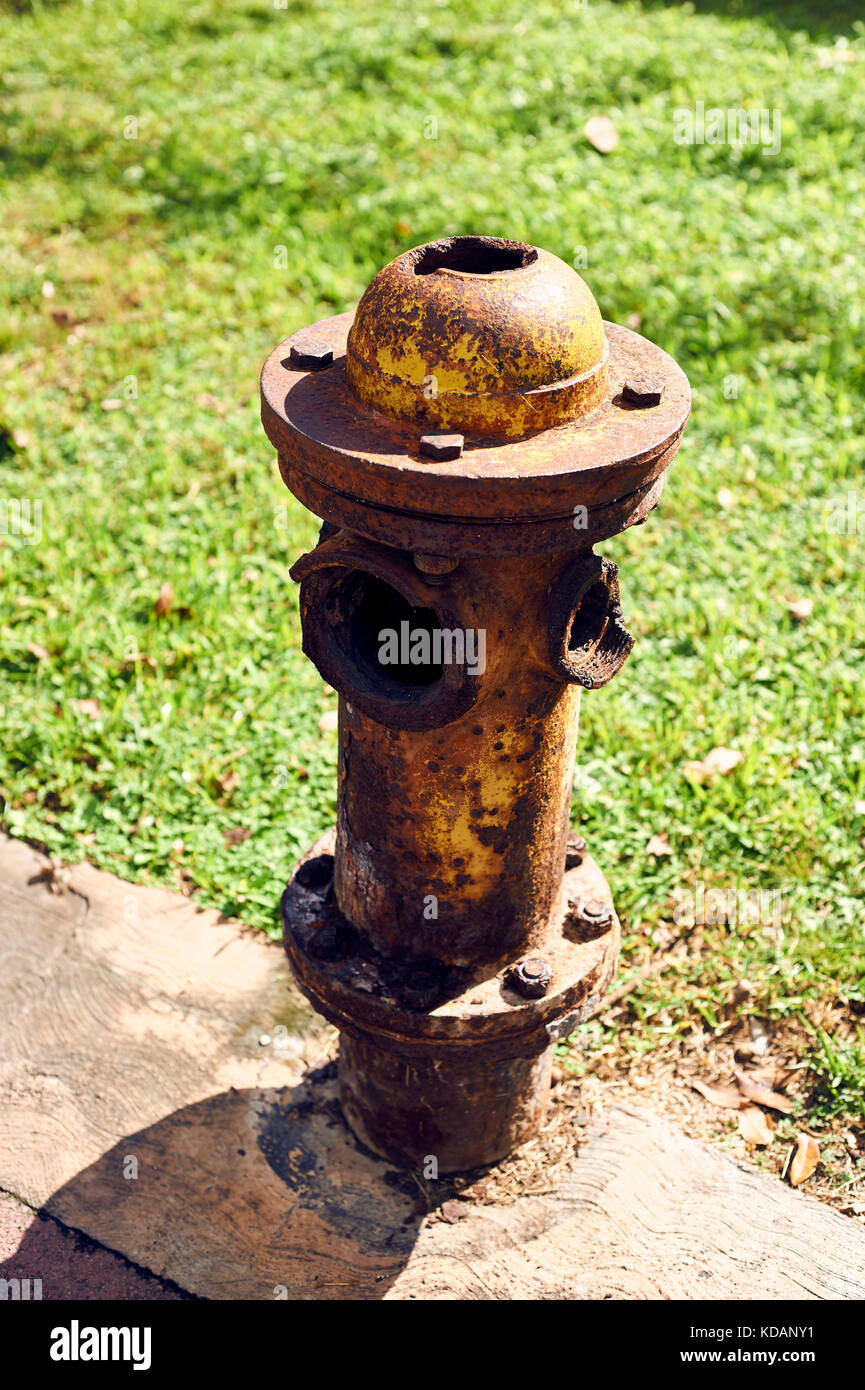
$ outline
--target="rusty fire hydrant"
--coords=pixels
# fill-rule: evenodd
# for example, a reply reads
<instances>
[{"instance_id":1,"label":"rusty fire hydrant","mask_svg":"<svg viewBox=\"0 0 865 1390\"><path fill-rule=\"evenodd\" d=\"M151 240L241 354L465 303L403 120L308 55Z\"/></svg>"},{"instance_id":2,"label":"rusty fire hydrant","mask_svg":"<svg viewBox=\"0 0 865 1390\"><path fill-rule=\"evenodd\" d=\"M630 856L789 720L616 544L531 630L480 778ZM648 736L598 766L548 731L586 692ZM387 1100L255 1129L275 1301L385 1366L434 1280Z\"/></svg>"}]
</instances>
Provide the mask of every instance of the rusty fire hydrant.
<instances>
[{"instance_id":1,"label":"rusty fire hydrant","mask_svg":"<svg viewBox=\"0 0 865 1390\"><path fill-rule=\"evenodd\" d=\"M365 1146L397 1163L446 1172L494 1162L537 1132L547 1106L553 1045L596 1009L615 967L620 930L606 880L569 827L580 693L610 681L634 645L622 621L615 564L594 555L592 545L645 520L660 495L690 410L688 379L669 356L636 333L605 322L582 278L555 256L525 244L470 235L431 243L403 254L376 275L356 309L297 332L270 355L262 375L262 419L287 487L324 522L318 546L297 561L304 650L339 696L338 823L299 862L282 902L285 945L296 980L309 999L340 1030L339 1081L344 1117Z\"/></svg>"}]
</instances>

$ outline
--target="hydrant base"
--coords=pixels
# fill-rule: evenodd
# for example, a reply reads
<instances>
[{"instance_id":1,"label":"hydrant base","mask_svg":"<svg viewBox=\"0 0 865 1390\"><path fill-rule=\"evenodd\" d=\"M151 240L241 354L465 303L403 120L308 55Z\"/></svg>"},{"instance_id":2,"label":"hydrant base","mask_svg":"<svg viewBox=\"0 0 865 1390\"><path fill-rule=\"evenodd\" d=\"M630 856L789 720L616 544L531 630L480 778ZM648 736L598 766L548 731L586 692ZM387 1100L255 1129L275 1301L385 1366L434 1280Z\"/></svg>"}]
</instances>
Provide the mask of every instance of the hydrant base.
<instances>
[{"instance_id":1,"label":"hydrant base","mask_svg":"<svg viewBox=\"0 0 865 1390\"><path fill-rule=\"evenodd\" d=\"M532 1138L542 1126L548 1105L554 1044L538 1056L494 1059L472 1056L472 1048L462 1050L462 1055L417 1056L410 1058L349 1034L341 1035L338 1068L340 1101L345 1119L356 1136L374 1152L396 1164L415 1169L419 1175L433 1176L493 1164Z\"/></svg>"},{"instance_id":2,"label":"hydrant base","mask_svg":"<svg viewBox=\"0 0 865 1390\"><path fill-rule=\"evenodd\" d=\"M282 899L284 943L295 980L315 1008L341 1030L339 1071L341 1102L347 1122L364 1145L395 1163L423 1170L434 1160L437 1173L489 1165L531 1138L542 1125L547 1104L554 1044L596 1011L616 965L620 928L603 875L588 854L564 873L561 898L537 953L551 967L552 980L542 997L526 998L515 992L509 963L496 972L474 977L454 970L441 979L438 995L424 1002L408 992L417 976L417 961L380 954L339 911L332 891L334 830L329 831L301 859ZM608 908L594 923L584 905L594 902Z\"/></svg>"}]
</instances>

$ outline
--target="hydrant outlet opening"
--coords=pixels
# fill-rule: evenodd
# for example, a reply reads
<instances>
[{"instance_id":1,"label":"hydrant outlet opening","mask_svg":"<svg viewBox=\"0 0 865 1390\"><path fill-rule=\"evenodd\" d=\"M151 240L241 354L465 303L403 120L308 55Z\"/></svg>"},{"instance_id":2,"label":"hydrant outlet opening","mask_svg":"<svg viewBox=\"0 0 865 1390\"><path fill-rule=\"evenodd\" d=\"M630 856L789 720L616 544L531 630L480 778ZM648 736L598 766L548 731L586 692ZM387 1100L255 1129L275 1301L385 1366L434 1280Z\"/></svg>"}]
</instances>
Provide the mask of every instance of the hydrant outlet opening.
<instances>
[{"instance_id":1,"label":"hydrant outlet opening","mask_svg":"<svg viewBox=\"0 0 865 1390\"><path fill-rule=\"evenodd\" d=\"M617 673L633 648L634 641L624 624L619 598L618 573L614 563L590 553L576 561L564 571L553 594L551 603L550 650L553 668L560 677L589 689L602 687Z\"/></svg>"},{"instance_id":2,"label":"hydrant outlet opening","mask_svg":"<svg viewBox=\"0 0 865 1390\"><path fill-rule=\"evenodd\" d=\"M327 682L353 706L377 722L399 729L433 729L454 721L476 702L482 683L458 649L465 630L465 619L452 609L452 598L427 584L408 556L388 547L370 544L342 533L325 540L293 567L292 576L301 581L301 612L304 650Z\"/></svg>"},{"instance_id":3,"label":"hydrant outlet opening","mask_svg":"<svg viewBox=\"0 0 865 1390\"><path fill-rule=\"evenodd\" d=\"M574 660L586 660L596 649L603 636L609 618L610 597L608 587L600 581L592 585L583 597L573 617L568 640L568 650Z\"/></svg>"},{"instance_id":4,"label":"hydrant outlet opening","mask_svg":"<svg viewBox=\"0 0 865 1390\"><path fill-rule=\"evenodd\" d=\"M443 665L430 659L436 649L432 634L443 626L432 609L414 607L394 588L379 577L357 569L332 584L327 597L327 619L346 658L386 694L392 686L425 687L434 685L442 679Z\"/></svg>"},{"instance_id":5,"label":"hydrant outlet opening","mask_svg":"<svg viewBox=\"0 0 865 1390\"><path fill-rule=\"evenodd\" d=\"M414 274L420 276L427 275L439 270L447 270L470 275L488 275L525 268L537 261L538 253L535 248L516 242L476 236L464 236L426 245L414 266Z\"/></svg>"}]
</instances>

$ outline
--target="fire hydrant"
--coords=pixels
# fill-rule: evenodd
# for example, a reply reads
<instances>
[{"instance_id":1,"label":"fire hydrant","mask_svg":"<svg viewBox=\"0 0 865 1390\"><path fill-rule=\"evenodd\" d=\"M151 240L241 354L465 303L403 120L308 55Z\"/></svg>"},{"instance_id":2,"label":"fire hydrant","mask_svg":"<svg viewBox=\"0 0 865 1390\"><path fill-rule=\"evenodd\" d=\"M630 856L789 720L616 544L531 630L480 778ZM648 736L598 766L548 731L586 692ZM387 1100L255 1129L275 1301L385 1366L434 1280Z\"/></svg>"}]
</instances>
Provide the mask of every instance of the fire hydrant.
<instances>
[{"instance_id":1,"label":"fire hydrant","mask_svg":"<svg viewBox=\"0 0 865 1390\"><path fill-rule=\"evenodd\" d=\"M616 565L593 554L593 545L645 520L658 500L688 417L691 396L685 374L666 353L633 331L604 322L588 286L566 263L536 247L495 238L464 235L425 245L399 256L374 278L354 312L325 319L294 334L270 355L262 374L262 419L288 489L324 521L318 546L297 561L304 652L339 695L338 822L301 859L282 898L283 938L294 976L312 1005L340 1030L339 1085L345 1120L367 1148L399 1164L445 1173L492 1163L530 1138L543 1124L555 1043L596 1010L615 968L620 929L607 882L569 824L581 690L601 687L617 673L634 645L621 616Z\"/></svg>"}]
</instances>

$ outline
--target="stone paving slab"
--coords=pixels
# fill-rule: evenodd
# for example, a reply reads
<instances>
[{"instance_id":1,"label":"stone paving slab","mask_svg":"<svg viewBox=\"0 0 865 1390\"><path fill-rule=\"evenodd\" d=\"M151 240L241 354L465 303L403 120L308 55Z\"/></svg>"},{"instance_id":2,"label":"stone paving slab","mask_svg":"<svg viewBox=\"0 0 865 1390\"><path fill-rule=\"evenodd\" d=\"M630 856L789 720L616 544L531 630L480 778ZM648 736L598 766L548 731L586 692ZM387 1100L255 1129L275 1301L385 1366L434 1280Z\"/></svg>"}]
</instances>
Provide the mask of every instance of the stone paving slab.
<instances>
[{"instance_id":1,"label":"stone paving slab","mask_svg":"<svg viewBox=\"0 0 865 1390\"><path fill-rule=\"evenodd\" d=\"M69 870L67 892L49 892L45 859L21 843L0 840L0 1187L158 1277L202 1298L251 1299L861 1299L865 1294L865 1232L854 1222L692 1140L648 1112L611 1110L588 1133L588 1141L554 1196L523 1196L508 1206L465 1205L466 1215L452 1223L420 1216L405 1175L362 1149L343 1124L330 1074L303 1075L327 1040L290 985L281 949L164 890L134 887L85 865ZM280 1052L258 1041L286 1029Z\"/></svg>"},{"instance_id":2,"label":"stone paving slab","mask_svg":"<svg viewBox=\"0 0 865 1390\"><path fill-rule=\"evenodd\" d=\"M64 890L52 893L45 858L20 841L0 840L0 1115L0 1186L36 1207L125 1135L163 1118L165 1114L233 1086L280 1086L298 1080L307 1056L301 1031L313 1028L313 1015L290 982L282 948L166 890L133 886L83 863L70 869ZM278 1050L258 1044L262 1035L273 1038L279 1026ZM313 1057L321 1045L311 1033Z\"/></svg>"},{"instance_id":3,"label":"stone paving slab","mask_svg":"<svg viewBox=\"0 0 865 1390\"><path fill-rule=\"evenodd\" d=\"M7 1194L0 1193L0 1278L9 1282L8 1297L47 1301L119 1299L125 1301L177 1300L185 1297L183 1291L156 1279L151 1273L137 1269L126 1260L105 1249L80 1233L70 1231L44 1213L36 1213Z\"/></svg>"}]
</instances>

